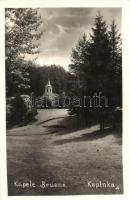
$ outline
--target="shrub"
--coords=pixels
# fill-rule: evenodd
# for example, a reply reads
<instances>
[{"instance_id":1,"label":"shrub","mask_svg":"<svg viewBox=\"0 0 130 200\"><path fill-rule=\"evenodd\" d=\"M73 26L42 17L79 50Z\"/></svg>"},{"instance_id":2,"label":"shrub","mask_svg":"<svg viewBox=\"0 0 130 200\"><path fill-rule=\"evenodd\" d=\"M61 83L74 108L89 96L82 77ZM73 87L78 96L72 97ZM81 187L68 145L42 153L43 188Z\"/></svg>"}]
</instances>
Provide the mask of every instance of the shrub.
<instances>
[{"instance_id":1,"label":"shrub","mask_svg":"<svg viewBox=\"0 0 130 200\"><path fill-rule=\"evenodd\" d=\"M6 107L6 119L7 125L12 124L14 121L14 109L12 105L11 104L7 104Z\"/></svg>"},{"instance_id":2,"label":"shrub","mask_svg":"<svg viewBox=\"0 0 130 200\"><path fill-rule=\"evenodd\" d=\"M6 113L7 125L24 124L32 120L37 113L37 110L34 108L32 106L31 100L29 96L27 95L19 95L21 96L11 97L7 99Z\"/></svg>"}]
</instances>

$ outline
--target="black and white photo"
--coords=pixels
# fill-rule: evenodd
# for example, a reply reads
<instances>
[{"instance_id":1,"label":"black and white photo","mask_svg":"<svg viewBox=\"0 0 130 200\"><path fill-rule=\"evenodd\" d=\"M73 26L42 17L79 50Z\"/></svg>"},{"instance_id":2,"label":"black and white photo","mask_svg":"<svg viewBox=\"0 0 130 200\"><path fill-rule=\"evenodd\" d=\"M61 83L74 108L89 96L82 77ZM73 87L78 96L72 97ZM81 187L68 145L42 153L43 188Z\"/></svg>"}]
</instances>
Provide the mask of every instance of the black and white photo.
<instances>
[{"instance_id":1,"label":"black and white photo","mask_svg":"<svg viewBox=\"0 0 130 200\"><path fill-rule=\"evenodd\" d=\"M112 194L116 195L124 193L123 177L122 138L123 133L122 128L122 113L123 115L122 103L122 7L59 7L19 8L7 7L5 10L5 50L6 120L7 172L8 196L36 196L69 195L95 195Z\"/></svg>"}]
</instances>

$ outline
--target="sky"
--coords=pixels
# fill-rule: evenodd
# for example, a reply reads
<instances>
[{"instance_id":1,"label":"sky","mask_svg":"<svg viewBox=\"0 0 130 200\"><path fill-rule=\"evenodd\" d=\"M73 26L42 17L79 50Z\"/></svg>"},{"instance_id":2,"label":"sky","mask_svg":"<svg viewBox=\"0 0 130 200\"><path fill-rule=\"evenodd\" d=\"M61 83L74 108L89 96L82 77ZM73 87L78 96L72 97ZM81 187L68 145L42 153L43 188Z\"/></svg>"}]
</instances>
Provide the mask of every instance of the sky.
<instances>
[{"instance_id":1,"label":"sky","mask_svg":"<svg viewBox=\"0 0 130 200\"><path fill-rule=\"evenodd\" d=\"M39 53L35 62L42 66L45 65L49 65L54 64L63 66L66 70L68 70L68 66L71 62L70 56L71 54L72 48L76 46L77 41L81 38L84 33L86 33L88 38L92 27L93 27L94 19L98 11L101 13L109 26L114 18L118 26L119 32L121 32L121 9L119 8L64 8L40 8L39 10L39 14L40 14L43 22L42 25L43 34L39 42L39 47L40 53Z\"/></svg>"}]
</instances>

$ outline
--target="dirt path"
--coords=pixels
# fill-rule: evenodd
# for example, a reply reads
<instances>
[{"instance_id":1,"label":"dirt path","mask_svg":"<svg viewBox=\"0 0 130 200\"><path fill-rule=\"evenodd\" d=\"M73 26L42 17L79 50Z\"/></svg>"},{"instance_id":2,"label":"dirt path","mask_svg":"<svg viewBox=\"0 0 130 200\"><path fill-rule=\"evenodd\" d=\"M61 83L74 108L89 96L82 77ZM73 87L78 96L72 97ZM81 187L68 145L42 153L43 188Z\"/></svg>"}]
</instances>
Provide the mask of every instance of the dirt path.
<instances>
[{"instance_id":1,"label":"dirt path","mask_svg":"<svg viewBox=\"0 0 130 200\"><path fill-rule=\"evenodd\" d=\"M80 194L118 194L122 193L122 169L121 136L112 132L111 130L107 130L102 135L99 131L99 127L98 125L80 130L75 130L71 122L74 121L76 126L76 122L74 118L69 116L67 110L59 109L55 109L47 112L47 110L40 110L37 118L38 120L32 124L24 127L15 128L7 131L7 141L8 173L9 195L47 195ZM23 182L29 187L22 188ZM34 183L35 187L32 187L30 181ZM39 186L43 183L42 187Z\"/></svg>"}]
</instances>

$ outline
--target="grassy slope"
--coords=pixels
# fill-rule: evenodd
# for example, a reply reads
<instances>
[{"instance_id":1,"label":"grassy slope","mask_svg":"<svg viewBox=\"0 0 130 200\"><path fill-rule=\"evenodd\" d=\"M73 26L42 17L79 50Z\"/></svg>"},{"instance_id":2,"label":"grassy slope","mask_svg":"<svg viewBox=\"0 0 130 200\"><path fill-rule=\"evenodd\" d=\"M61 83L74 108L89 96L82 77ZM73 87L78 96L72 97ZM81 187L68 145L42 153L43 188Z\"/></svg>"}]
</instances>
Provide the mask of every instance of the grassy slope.
<instances>
[{"instance_id":1,"label":"grassy slope","mask_svg":"<svg viewBox=\"0 0 130 200\"><path fill-rule=\"evenodd\" d=\"M110 130L106 130L104 134L100 133L98 125L88 128L76 131L74 127L76 126L76 119L73 117L68 117L66 113L61 111L57 114L55 113L51 114L52 118L56 117L67 117L65 118L51 120L43 123L43 111L39 111L38 121L29 126L13 129L7 132L8 162L8 173L9 191L9 195L31 195L76 194L118 194L122 193L122 154L121 135ZM41 189L37 187L33 189L18 189L13 186L13 181L17 181L26 181L31 180L35 181L38 186L41 180L51 183L53 182L66 184L66 188L49 189L49 188ZM105 182L108 181L115 184L116 186L119 185L119 191L112 188L99 188L97 189L88 187L88 181L97 182L101 181Z\"/></svg>"}]
</instances>

